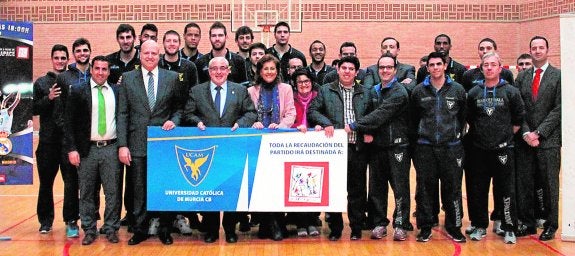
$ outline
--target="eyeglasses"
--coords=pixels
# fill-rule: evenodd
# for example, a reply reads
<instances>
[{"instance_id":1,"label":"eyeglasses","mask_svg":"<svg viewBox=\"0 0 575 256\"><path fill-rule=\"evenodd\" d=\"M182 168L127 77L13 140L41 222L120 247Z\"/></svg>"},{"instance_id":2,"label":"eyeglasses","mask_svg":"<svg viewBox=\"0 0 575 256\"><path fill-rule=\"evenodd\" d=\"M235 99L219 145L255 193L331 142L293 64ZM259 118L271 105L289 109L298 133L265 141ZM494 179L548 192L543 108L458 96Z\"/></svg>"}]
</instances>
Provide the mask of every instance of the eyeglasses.
<instances>
[{"instance_id":1,"label":"eyeglasses","mask_svg":"<svg viewBox=\"0 0 575 256\"><path fill-rule=\"evenodd\" d=\"M392 66L379 66L379 68L378 66L379 70L392 70L396 67Z\"/></svg>"},{"instance_id":2,"label":"eyeglasses","mask_svg":"<svg viewBox=\"0 0 575 256\"><path fill-rule=\"evenodd\" d=\"M230 69L229 68L228 66L222 66L216 67L218 66L212 66L214 67L209 67L209 70L212 71L219 71L223 72Z\"/></svg>"},{"instance_id":3,"label":"eyeglasses","mask_svg":"<svg viewBox=\"0 0 575 256\"><path fill-rule=\"evenodd\" d=\"M307 79L308 80L297 81L296 84L299 85L307 85L311 84L311 80Z\"/></svg>"}]
</instances>

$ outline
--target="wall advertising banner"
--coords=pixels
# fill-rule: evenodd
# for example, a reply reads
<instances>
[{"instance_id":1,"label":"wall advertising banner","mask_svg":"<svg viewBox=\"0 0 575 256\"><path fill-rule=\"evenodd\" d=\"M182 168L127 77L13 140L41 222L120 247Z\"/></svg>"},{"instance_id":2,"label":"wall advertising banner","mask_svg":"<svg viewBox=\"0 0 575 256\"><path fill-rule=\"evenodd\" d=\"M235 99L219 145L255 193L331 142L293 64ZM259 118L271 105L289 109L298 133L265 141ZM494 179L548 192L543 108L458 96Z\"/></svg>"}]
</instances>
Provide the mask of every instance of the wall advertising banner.
<instances>
[{"instance_id":1,"label":"wall advertising banner","mask_svg":"<svg viewBox=\"0 0 575 256\"><path fill-rule=\"evenodd\" d=\"M0 185L32 184L33 178L33 152L32 101L33 85L32 81L33 43L33 28L32 23L22 22L0 21Z\"/></svg>"},{"instance_id":2,"label":"wall advertising banner","mask_svg":"<svg viewBox=\"0 0 575 256\"><path fill-rule=\"evenodd\" d=\"M337 130L332 138L325 137L324 132L310 131L304 134L296 130L260 130L249 128L240 128L233 132L228 128L207 128L204 132L194 127L179 127L169 131L164 131L158 127L148 127L148 167L147 208L152 211L247 211L284 212L317 211L346 212L347 192L347 136L344 130Z\"/></svg>"}]
</instances>

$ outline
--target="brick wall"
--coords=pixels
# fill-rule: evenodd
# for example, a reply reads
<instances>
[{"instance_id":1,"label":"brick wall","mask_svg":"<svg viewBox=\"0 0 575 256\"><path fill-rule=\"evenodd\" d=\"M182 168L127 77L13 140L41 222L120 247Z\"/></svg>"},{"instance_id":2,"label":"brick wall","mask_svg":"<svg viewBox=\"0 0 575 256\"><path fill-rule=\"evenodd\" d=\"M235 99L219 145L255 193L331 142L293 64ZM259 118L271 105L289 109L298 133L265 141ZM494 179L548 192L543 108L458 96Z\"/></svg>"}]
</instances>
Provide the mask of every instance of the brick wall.
<instances>
[{"instance_id":1,"label":"brick wall","mask_svg":"<svg viewBox=\"0 0 575 256\"><path fill-rule=\"evenodd\" d=\"M399 1L348 1L338 0L323 4L308 0L302 0L302 33L292 33L290 42L295 47L306 53L310 43L316 39L324 41L328 49L326 60L330 61L337 57L339 45L345 41L352 41L357 44L362 66L373 65L379 53L379 43L384 36L395 36L401 43L400 61L416 65L419 58L433 49L433 38L440 33L451 35L453 47L450 55L465 65L476 65L478 61L476 46L481 38L490 37L495 40L506 65L513 65L516 57L527 50L529 39L535 34L546 36L550 42L551 63L560 66L559 25L558 14L575 11L575 0L506 1L496 0L481 4L467 0L441 1L437 0ZM176 0L168 2L157 0L135 3L125 0L101 0L97 1L77 0L2 0L0 4L0 20L29 20L35 22L34 32L35 54L34 78L38 77L50 68L48 60L51 46L57 42L71 46L72 41L78 37L86 37L92 42L93 55L109 53L118 49L115 39L115 30L118 24L124 22L132 24L138 31L145 22L154 22L160 28L160 35L171 28L180 32L188 21L197 21L204 31L199 51L206 52L210 47L207 31L211 23L216 20L223 21L231 30L231 19L237 20L237 16L232 16L232 9L237 14L241 10L240 0L231 5L231 1L213 0L209 2ZM245 0L247 12L266 8L259 0ZM286 1L269 0L269 8L278 9L286 14ZM237 49L231 32L227 47L235 51ZM294 22L299 19L296 11L289 16L282 16L283 19L291 18ZM256 41L260 39L260 33L255 33ZM297 9L298 5L294 4L291 9Z\"/></svg>"}]
</instances>

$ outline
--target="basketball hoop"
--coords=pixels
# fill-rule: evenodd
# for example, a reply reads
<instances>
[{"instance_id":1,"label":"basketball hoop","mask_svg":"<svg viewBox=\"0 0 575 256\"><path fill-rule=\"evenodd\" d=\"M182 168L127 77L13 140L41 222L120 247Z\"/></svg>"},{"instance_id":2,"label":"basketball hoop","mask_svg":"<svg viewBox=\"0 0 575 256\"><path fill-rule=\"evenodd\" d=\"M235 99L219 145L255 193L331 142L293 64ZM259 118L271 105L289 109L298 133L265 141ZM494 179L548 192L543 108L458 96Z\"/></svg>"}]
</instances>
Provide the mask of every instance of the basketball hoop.
<instances>
[{"instance_id":1,"label":"basketball hoop","mask_svg":"<svg viewBox=\"0 0 575 256\"><path fill-rule=\"evenodd\" d=\"M260 31L267 33L269 33L271 31L271 27L275 25L273 24L258 24L258 27L260 27L263 29Z\"/></svg>"},{"instance_id":2,"label":"basketball hoop","mask_svg":"<svg viewBox=\"0 0 575 256\"><path fill-rule=\"evenodd\" d=\"M269 40L271 32L271 27L275 26L275 24L259 24L256 26L261 27L261 42L265 44L267 46L269 46Z\"/></svg>"}]
</instances>

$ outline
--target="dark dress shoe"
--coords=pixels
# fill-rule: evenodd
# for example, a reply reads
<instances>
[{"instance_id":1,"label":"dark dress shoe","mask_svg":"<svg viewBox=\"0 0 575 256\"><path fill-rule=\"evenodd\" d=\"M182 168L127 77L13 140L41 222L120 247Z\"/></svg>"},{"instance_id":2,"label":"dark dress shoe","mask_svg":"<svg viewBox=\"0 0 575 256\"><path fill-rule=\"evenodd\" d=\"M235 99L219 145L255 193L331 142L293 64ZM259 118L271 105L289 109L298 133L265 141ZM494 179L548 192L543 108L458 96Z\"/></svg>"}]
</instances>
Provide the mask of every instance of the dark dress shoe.
<instances>
[{"instance_id":1,"label":"dark dress shoe","mask_svg":"<svg viewBox=\"0 0 575 256\"><path fill-rule=\"evenodd\" d=\"M332 241L336 241L340 239L342 234L342 232L340 231L331 231L331 232L328 237L329 240Z\"/></svg>"},{"instance_id":2,"label":"dark dress shoe","mask_svg":"<svg viewBox=\"0 0 575 256\"><path fill-rule=\"evenodd\" d=\"M556 228L548 227L547 228L546 227L541 235L540 234L539 240L542 241L548 241L554 239L555 234L556 232Z\"/></svg>"},{"instance_id":3,"label":"dark dress shoe","mask_svg":"<svg viewBox=\"0 0 575 256\"><path fill-rule=\"evenodd\" d=\"M107 233L106 232L106 237L109 242L112 243L118 243L119 241L119 239L117 235L117 232L112 231Z\"/></svg>"},{"instance_id":4,"label":"dark dress shoe","mask_svg":"<svg viewBox=\"0 0 575 256\"><path fill-rule=\"evenodd\" d=\"M235 233L227 234L226 232L226 242L229 243L235 243L238 241L238 237Z\"/></svg>"},{"instance_id":5,"label":"dark dress shoe","mask_svg":"<svg viewBox=\"0 0 575 256\"><path fill-rule=\"evenodd\" d=\"M148 235L147 234L137 233L133 235L132 238L129 239L128 244L129 245L136 245L148 239Z\"/></svg>"},{"instance_id":6,"label":"dark dress shoe","mask_svg":"<svg viewBox=\"0 0 575 256\"><path fill-rule=\"evenodd\" d=\"M158 235L159 238L162 243L162 244L167 245L173 244L173 239L169 232L165 231L164 232L160 232Z\"/></svg>"},{"instance_id":7,"label":"dark dress shoe","mask_svg":"<svg viewBox=\"0 0 575 256\"><path fill-rule=\"evenodd\" d=\"M213 243L215 242L220 238L216 235L212 235L214 234L207 233L204 238L204 242L207 243Z\"/></svg>"},{"instance_id":8,"label":"dark dress shoe","mask_svg":"<svg viewBox=\"0 0 575 256\"><path fill-rule=\"evenodd\" d=\"M520 225L517 230L516 235L516 237L521 237L534 234L538 234L537 233L536 227L529 227L525 225Z\"/></svg>"},{"instance_id":9,"label":"dark dress shoe","mask_svg":"<svg viewBox=\"0 0 575 256\"><path fill-rule=\"evenodd\" d=\"M83 240L82 241L82 245L89 245L93 243L96 239L97 238L95 234L86 234Z\"/></svg>"},{"instance_id":10,"label":"dark dress shoe","mask_svg":"<svg viewBox=\"0 0 575 256\"><path fill-rule=\"evenodd\" d=\"M271 225L271 239L275 241L279 241L283 240L283 235L282 230L279 225L277 221L273 221Z\"/></svg>"}]
</instances>

